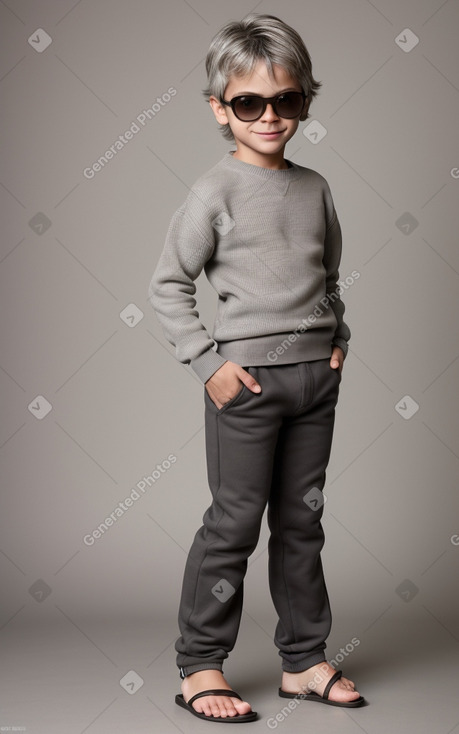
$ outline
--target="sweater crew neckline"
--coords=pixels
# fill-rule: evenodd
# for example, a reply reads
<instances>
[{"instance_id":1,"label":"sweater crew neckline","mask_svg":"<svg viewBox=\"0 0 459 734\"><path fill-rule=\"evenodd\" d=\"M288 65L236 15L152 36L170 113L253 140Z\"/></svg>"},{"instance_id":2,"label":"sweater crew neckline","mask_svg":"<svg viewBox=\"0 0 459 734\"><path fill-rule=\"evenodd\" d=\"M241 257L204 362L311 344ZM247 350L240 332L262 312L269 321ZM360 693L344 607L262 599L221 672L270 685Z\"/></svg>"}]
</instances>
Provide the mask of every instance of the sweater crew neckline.
<instances>
[{"instance_id":1,"label":"sweater crew neckline","mask_svg":"<svg viewBox=\"0 0 459 734\"><path fill-rule=\"evenodd\" d=\"M300 175L300 171L297 165L288 159L284 159L291 166L286 169L271 169L263 167L234 158L233 151L228 151L224 156L223 161L228 167L264 178L274 180L280 182L293 180Z\"/></svg>"}]
</instances>

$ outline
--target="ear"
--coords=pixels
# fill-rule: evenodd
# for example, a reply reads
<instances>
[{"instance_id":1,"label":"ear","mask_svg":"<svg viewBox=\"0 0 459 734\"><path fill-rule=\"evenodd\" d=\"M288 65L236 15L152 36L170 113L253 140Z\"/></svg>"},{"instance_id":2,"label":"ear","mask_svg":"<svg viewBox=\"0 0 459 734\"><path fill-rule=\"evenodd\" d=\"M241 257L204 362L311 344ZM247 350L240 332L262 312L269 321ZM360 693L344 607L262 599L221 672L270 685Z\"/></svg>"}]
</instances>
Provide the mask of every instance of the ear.
<instances>
[{"instance_id":1,"label":"ear","mask_svg":"<svg viewBox=\"0 0 459 734\"><path fill-rule=\"evenodd\" d=\"M310 99L311 98L307 97L304 104L303 109L300 116L300 121L305 121L308 117L308 112L310 104Z\"/></svg>"},{"instance_id":2,"label":"ear","mask_svg":"<svg viewBox=\"0 0 459 734\"><path fill-rule=\"evenodd\" d=\"M226 112L226 108L215 96L209 96L209 103L212 109L216 119L218 123L222 125L229 124L229 121Z\"/></svg>"}]
</instances>

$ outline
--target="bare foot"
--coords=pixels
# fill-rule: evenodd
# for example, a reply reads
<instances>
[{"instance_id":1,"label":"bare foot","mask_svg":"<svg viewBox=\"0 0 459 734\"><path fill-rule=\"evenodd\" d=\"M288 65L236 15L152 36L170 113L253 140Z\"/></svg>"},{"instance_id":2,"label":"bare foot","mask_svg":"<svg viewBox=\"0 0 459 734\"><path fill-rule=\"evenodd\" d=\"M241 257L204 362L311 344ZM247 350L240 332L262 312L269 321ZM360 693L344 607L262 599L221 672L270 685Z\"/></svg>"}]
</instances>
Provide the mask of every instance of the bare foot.
<instances>
[{"instance_id":1,"label":"bare foot","mask_svg":"<svg viewBox=\"0 0 459 734\"><path fill-rule=\"evenodd\" d=\"M322 696L328 682L332 676L336 671L328 662L324 662L298 673L293 673L283 672L281 688L286 692L295 693L307 693L311 691ZM343 703L351 702L359 698L359 693L355 689L354 682L344 677L342 677L334 683L328 695L328 700Z\"/></svg>"},{"instance_id":2,"label":"bare foot","mask_svg":"<svg viewBox=\"0 0 459 734\"><path fill-rule=\"evenodd\" d=\"M202 713L207 716L220 717L236 716L238 714L245 714L251 712L251 707L249 703L238 699L234 697L224 696L205 696L195 700L191 705L198 713ZM200 692L209 689L221 689L232 690L230 686L225 679L221 671L213 669L208 669L189 674L182 682L181 689L185 702L188 702L191 697Z\"/></svg>"}]
</instances>

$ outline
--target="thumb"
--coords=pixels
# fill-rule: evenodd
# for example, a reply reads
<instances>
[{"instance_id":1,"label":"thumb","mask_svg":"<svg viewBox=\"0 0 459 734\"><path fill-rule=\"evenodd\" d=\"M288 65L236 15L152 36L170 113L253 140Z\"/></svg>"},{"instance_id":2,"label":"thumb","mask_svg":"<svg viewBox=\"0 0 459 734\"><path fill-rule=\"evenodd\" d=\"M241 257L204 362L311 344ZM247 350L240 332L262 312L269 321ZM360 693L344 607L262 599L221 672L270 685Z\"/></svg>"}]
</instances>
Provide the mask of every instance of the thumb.
<instances>
[{"instance_id":1,"label":"thumb","mask_svg":"<svg viewBox=\"0 0 459 734\"><path fill-rule=\"evenodd\" d=\"M257 381L245 370L241 368L241 372L238 373L238 377L246 386L250 390L257 393L261 392L261 387Z\"/></svg>"}]
</instances>

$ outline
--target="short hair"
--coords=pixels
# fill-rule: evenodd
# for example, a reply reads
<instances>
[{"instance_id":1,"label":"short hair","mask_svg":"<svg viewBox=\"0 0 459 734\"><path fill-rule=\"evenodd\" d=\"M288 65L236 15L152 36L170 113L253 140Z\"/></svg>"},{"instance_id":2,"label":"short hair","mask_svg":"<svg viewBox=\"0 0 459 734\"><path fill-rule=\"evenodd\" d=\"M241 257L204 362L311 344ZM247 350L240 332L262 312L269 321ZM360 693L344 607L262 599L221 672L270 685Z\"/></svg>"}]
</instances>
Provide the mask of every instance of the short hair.
<instances>
[{"instance_id":1,"label":"short hair","mask_svg":"<svg viewBox=\"0 0 459 734\"><path fill-rule=\"evenodd\" d=\"M287 70L291 76L297 80L311 102L323 84L313 78L311 59L302 38L294 29L274 15L250 13L240 21L231 21L224 25L213 38L207 54L205 63L208 81L208 87L202 91L208 102L211 95L222 101L226 87L232 75L239 76L249 74L259 60L265 61L269 75L273 76L272 64L278 64ZM224 138L228 140L234 140L229 124L219 126Z\"/></svg>"}]
</instances>

